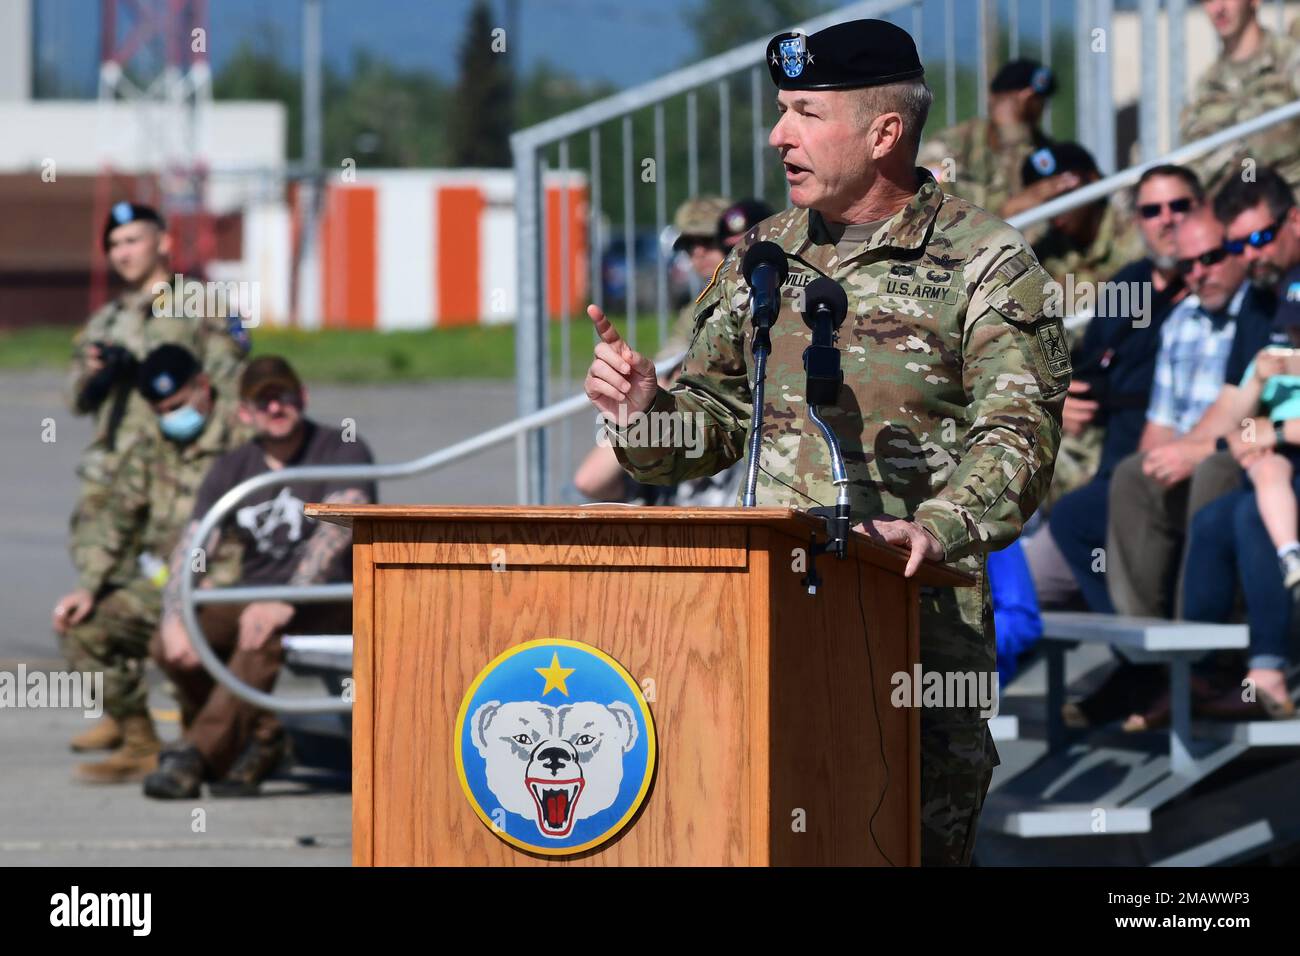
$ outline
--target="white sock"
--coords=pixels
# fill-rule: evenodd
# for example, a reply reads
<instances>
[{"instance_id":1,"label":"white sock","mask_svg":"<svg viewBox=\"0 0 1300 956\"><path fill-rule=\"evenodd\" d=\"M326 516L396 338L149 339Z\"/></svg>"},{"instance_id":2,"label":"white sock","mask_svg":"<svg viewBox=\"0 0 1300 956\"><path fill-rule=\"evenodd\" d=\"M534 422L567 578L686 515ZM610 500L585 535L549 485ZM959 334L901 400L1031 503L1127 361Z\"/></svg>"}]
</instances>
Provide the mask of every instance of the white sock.
<instances>
[{"instance_id":1,"label":"white sock","mask_svg":"<svg viewBox=\"0 0 1300 956\"><path fill-rule=\"evenodd\" d=\"M1280 559L1284 557L1290 552L1300 552L1300 541L1296 540L1292 540L1277 549L1277 557Z\"/></svg>"}]
</instances>

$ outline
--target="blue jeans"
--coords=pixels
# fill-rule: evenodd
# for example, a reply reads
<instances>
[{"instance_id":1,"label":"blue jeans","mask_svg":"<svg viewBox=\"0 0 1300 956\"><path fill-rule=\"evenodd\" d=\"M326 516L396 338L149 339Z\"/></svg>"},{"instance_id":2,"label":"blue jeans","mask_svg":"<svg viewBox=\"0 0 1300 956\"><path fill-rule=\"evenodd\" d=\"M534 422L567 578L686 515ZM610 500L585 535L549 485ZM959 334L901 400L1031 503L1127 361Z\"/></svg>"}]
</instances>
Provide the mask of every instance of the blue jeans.
<instances>
[{"instance_id":1,"label":"blue jeans","mask_svg":"<svg viewBox=\"0 0 1300 956\"><path fill-rule=\"evenodd\" d=\"M1107 589L1104 571L1094 571L1095 551L1106 546L1110 475L1098 477L1058 500L1052 509L1048 524L1053 538L1074 575L1089 608L1092 612L1114 614L1115 610Z\"/></svg>"},{"instance_id":2,"label":"blue jeans","mask_svg":"<svg viewBox=\"0 0 1300 956\"><path fill-rule=\"evenodd\" d=\"M1183 610L1185 619L1208 622L1229 622L1239 586L1245 597L1250 639L1248 667L1266 669L1284 669L1287 665L1293 599L1284 584L1275 549L1261 519L1253 488L1247 487L1217 499L1201 508L1190 522L1183 582ZM1292 484L1300 493L1300 476Z\"/></svg>"}]
</instances>

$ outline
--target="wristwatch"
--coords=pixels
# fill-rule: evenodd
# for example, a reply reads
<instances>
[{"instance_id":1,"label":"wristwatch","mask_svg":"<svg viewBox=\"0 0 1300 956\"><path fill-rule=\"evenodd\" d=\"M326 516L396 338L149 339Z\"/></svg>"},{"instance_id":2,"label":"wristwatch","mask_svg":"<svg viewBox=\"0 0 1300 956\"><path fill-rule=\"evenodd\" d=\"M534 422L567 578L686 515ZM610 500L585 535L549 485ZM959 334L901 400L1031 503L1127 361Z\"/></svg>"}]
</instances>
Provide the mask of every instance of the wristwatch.
<instances>
[{"instance_id":1,"label":"wristwatch","mask_svg":"<svg viewBox=\"0 0 1300 956\"><path fill-rule=\"evenodd\" d=\"M1281 447L1287 444L1284 432L1285 420L1277 420L1273 422L1273 427L1275 435L1275 447Z\"/></svg>"},{"instance_id":2,"label":"wristwatch","mask_svg":"<svg viewBox=\"0 0 1300 956\"><path fill-rule=\"evenodd\" d=\"M1216 452L1224 452L1229 451L1229 445L1226 436L1219 436L1215 442L1215 448Z\"/></svg>"}]
</instances>

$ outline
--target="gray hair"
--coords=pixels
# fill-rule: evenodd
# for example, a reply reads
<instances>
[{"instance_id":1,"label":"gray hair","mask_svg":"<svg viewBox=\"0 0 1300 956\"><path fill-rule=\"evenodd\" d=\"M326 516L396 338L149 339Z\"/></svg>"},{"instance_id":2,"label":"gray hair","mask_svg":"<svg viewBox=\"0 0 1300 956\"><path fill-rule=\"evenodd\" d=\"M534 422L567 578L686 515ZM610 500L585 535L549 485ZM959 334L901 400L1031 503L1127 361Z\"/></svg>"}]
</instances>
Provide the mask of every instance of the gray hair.
<instances>
[{"instance_id":1,"label":"gray hair","mask_svg":"<svg viewBox=\"0 0 1300 956\"><path fill-rule=\"evenodd\" d=\"M925 125L934 97L933 93L923 78L859 89L855 98L855 117L861 129L866 129L876 117L884 113L897 112L901 115L904 139L912 146L914 157L919 147L921 132Z\"/></svg>"}]
</instances>

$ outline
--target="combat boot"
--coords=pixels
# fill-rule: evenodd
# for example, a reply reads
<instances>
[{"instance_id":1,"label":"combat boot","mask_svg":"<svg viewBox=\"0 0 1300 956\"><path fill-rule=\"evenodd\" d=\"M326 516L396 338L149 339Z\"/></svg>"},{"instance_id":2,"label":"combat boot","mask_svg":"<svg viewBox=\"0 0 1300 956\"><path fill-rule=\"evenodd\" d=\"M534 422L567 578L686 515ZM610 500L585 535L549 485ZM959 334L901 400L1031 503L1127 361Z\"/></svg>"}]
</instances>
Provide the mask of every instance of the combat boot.
<instances>
[{"instance_id":1,"label":"combat boot","mask_svg":"<svg viewBox=\"0 0 1300 956\"><path fill-rule=\"evenodd\" d=\"M75 776L84 783L115 783L140 781L157 768L161 744L155 732L151 718L147 715L131 715L121 722L123 738L122 744L107 758L101 762L79 765Z\"/></svg>"},{"instance_id":2,"label":"combat boot","mask_svg":"<svg viewBox=\"0 0 1300 956\"><path fill-rule=\"evenodd\" d=\"M96 724L71 740L69 746L73 752L85 752L103 750L115 750L123 743L122 725L109 714L104 714Z\"/></svg>"},{"instance_id":3,"label":"combat boot","mask_svg":"<svg viewBox=\"0 0 1300 956\"><path fill-rule=\"evenodd\" d=\"M143 790L145 795L157 799L191 799L199 797L205 773L204 762L198 750L192 746L180 743L172 745L162 753L159 768L144 779Z\"/></svg>"}]
</instances>

